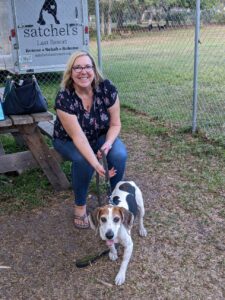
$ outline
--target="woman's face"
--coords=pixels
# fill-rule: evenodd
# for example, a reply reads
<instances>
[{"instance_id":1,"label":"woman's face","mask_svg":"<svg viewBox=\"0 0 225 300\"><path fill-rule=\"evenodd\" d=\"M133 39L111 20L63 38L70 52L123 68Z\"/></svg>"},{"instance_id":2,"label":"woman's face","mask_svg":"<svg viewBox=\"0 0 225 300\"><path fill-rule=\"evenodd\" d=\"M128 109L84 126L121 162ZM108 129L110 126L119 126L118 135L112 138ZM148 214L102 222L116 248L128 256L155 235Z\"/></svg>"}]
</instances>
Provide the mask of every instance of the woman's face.
<instances>
[{"instance_id":1,"label":"woman's face","mask_svg":"<svg viewBox=\"0 0 225 300\"><path fill-rule=\"evenodd\" d=\"M88 56L80 56L82 57L78 57L74 62L71 73L71 77L72 77L75 87L82 88L87 88L91 87L91 85L95 77L94 68L94 67L91 60Z\"/></svg>"}]
</instances>

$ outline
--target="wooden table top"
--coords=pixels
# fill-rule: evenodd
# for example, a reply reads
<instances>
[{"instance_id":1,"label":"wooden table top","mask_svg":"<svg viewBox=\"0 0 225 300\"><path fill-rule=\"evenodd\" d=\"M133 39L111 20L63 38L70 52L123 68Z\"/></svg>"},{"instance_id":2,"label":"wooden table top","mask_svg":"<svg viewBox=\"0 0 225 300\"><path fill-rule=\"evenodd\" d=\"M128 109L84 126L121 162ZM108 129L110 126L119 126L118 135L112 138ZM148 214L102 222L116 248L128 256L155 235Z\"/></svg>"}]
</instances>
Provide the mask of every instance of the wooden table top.
<instances>
[{"instance_id":1,"label":"wooden table top","mask_svg":"<svg viewBox=\"0 0 225 300\"><path fill-rule=\"evenodd\" d=\"M53 120L54 115L51 112L47 111L49 112L38 113L26 115L10 115L5 117L5 120L0 121L0 128L16 126L21 125L27 125L40 122L41 121L48 121Z\"/></svg>"}]
</instances>

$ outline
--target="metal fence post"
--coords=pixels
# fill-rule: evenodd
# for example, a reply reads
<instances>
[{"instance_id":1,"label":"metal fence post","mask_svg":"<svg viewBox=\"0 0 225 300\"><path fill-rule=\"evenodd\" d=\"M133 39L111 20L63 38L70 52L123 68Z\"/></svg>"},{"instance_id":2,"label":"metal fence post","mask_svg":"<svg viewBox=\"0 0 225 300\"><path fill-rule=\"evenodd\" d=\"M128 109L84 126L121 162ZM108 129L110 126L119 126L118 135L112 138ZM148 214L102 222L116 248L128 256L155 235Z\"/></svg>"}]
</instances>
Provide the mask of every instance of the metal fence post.
<instances>
[{"instance_id":1,"label":"metal fence post","mask_svg":"<svg viewBox=\"0 0 225 300\"><path fill-rule=\"evenodd\" d=\"M101 43L101 39L100 26L100 22L99 5L99 0L95 0L95 4L96 20L96 24L97 40L98 57L98 66L101 72L102 72L102 60Z\"/></svg>"},{"instance_id":2,"label":"metal fence post","mask_svg":"<svg viewBox=\"0 0 225 300\"><path fill-rule=\"evenodd\" d=\"M195 41L194 60L194 70L193 89L193 105L192 124L192 133L195 133L197 128L197 116L198 96L198 73L199 53L199 42L200 22L200 0L197 0L196 3L196 15L195 34Z\"/></svg>"}]
</instances>

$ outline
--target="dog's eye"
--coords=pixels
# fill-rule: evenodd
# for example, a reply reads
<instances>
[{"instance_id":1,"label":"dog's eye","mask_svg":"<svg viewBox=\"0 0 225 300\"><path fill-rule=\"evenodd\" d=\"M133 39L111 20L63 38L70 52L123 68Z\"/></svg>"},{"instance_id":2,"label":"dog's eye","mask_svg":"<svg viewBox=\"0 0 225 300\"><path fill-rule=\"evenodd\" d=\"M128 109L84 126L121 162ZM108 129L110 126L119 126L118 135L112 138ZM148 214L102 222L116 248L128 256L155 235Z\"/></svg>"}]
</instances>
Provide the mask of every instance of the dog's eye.
<instances>
[{"instance_id":1,"label":"dog's eye","mask_svg":"<svg viewBox=\"0 0 225 300\"><path fill-rule=\"evenodd\" d=\"M107 221L105 217L102 217L101 220L104 224L106 221Z\"/></svg>"},{"instance_id":2,"label":"dog's eye","mask_svg":"<svg viewBox=\"0 0 225 300\"><path fill-rule=\"evenodd\" d=\"M116 223L119 222L120 218L118 217L116 217L112 220Z\"/></svg>"}]
</instances>

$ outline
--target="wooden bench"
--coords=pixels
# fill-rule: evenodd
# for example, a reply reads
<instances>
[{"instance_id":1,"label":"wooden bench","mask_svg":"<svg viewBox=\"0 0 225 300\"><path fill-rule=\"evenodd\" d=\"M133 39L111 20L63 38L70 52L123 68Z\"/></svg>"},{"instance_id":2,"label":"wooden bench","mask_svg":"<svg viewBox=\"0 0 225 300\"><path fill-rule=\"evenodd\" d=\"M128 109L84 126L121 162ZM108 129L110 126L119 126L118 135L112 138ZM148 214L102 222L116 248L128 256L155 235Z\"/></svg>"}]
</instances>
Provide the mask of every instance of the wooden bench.
<instances>
[{"instance_id":1,"label":"wooden bench","mask_svg":"<svg viewBox=\"0 0 225 300\"><path fill-rule=\"evenodd\" d=\"M52 119L50 120L42 121L38 122L38 127L42 133L51 139L53 138L53 136L54 122L56 117L53 113L52 115Z\"/></svg>"},{"instance_id":2,"label":"wooden bench","mask_svg":"<svg viewBox=\"0 0 225 300\"><path fill-rule=\"evenodd\" d=\"M40 130L42 134L46 136L52 140L53 138L54 124L54 120L55 122L56 117L53 113L52 115L53 119L51 120L46 121L42 121L38 123L38 127ZM60 163L64 161L66 161L66 159L61 156L56 150L52 149L53 150L55 151L54 155Z\"/></svg>"},{"instance_id":3,"label":"wooden bench","mask_svg":"<svg viewBox=\"0 0 225 300\"><path fill-rule=\"evenodd\" d=\"M27 151L18 152L10 154L6 154L2 145L0 145L0 173L6 173L16 171L20 173L28 169L40 167L49 180L49 181L56 190L62 190L70 188L70 184L64 173L61 169L59 163L63 161L62 157L54 149L49 147L42 135L43 133L52 139L54 116L50 111L45 113L42 113L26 115L12 115L0 122L0 134L10 133L20 139L20 141L25 143L28 148Z\"/></svg>"}]
</instances>

